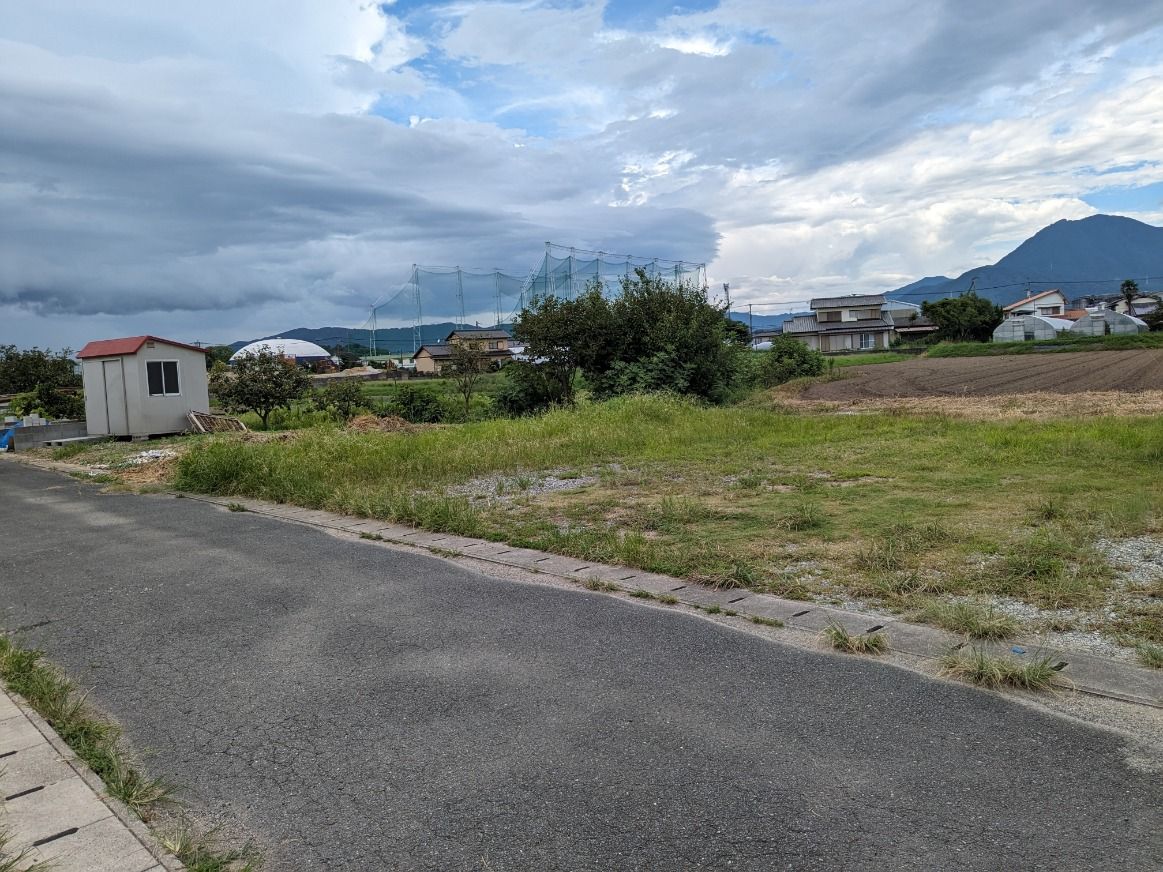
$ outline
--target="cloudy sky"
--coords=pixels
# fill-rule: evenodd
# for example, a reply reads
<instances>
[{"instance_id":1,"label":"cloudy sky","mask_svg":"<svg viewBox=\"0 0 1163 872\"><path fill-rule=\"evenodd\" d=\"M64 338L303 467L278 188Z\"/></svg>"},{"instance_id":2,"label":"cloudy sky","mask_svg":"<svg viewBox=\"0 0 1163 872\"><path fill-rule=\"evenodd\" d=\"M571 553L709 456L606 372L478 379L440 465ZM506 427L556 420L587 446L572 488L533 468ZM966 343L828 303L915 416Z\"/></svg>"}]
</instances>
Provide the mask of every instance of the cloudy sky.
<instances>
[{"instance_id":1,"label":"cloudy sky","mask_svg":"<svg viewBox=\"0 0 1163 872\"><path fill-rule=\"evenodd\" d=\"M802 300L818 292L887 290L927 274L953 274L996 259L1046 223L1105 211L1163 223L1163 6L1144 0L876 0L520 2L370 3L359 0L90 0L0 0L0 342L76 347L90 338L150 332L185 340L232 341L301 326L360 325L370 303L404 281L412 262L529 270L549 240L586 248L706 262L713 287L730 281L735 301ZM469 310L492 311L489 300L470 301Z\"/></svg>"}]
</instances>

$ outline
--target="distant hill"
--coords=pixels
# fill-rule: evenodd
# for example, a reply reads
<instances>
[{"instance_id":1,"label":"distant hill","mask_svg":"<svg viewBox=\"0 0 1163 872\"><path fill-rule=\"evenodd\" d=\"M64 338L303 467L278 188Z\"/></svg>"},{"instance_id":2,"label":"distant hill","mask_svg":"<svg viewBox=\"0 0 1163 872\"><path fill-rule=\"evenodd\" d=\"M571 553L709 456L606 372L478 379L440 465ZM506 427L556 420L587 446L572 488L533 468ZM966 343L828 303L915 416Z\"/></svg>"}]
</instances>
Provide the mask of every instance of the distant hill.
<instances>
[{"instance_id":1,"label":"distant hill","mask_svg":"<svg viewBox=\"0 0 1163 872\"><path fill-rule=\"evenodd\" d=\"M1001 305L1011 303L1033 292L1059 287L1069 299L1095 294L1115 294L1124 278L1136 279L1143 291L1163 289L1163 229L1130 218L1106 215L1097 215L1075 221L1061 220L1042 229L996 263L969 270L956 278L934 277L921 279L885 295L914 303L956 295L966 291L975 278L975 292Z\"/></svg>"}]
</instances>

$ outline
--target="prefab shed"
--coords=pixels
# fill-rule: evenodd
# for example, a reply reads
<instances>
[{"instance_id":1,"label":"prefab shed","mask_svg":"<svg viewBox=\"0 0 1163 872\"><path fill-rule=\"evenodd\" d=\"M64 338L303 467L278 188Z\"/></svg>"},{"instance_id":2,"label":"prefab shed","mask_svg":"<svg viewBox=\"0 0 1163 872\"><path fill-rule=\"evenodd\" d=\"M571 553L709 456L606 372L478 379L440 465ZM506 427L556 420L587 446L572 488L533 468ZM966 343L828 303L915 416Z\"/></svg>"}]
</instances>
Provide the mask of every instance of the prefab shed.
<instances>
[{"instance_id":1,"label":"prefab shed","mask_svg":"<svg viewBox=\"0 0 1163 872\"><path fill-rule=\"evenodd\" d=\"M188 427L187 412L209 412L208 381L205 358L206 351L198 347L153 336L138 336L90 342L76 356L81 360L88 434L143 437L184 431Z\"/></svg>"}]
</instances>

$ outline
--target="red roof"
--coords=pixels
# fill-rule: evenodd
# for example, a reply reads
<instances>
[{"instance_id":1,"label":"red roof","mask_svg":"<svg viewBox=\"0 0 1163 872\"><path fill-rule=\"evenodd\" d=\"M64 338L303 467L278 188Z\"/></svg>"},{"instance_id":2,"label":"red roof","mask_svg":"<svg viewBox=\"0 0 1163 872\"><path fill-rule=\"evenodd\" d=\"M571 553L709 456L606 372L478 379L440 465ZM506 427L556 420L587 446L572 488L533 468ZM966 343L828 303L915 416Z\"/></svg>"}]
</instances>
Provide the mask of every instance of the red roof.
<instances>
[{"instance_id":1,"label":"red roof","mask_svg":"<svg viewBox=\"0 0 1163 872\"><path fill-rule=\"evenodd\" d=\"M208 353L207 349L150 335L93 341L86 344L76 355L78 359L136 354L147 342L154 342L204 353Z\"/></svg>"}]
</instances>

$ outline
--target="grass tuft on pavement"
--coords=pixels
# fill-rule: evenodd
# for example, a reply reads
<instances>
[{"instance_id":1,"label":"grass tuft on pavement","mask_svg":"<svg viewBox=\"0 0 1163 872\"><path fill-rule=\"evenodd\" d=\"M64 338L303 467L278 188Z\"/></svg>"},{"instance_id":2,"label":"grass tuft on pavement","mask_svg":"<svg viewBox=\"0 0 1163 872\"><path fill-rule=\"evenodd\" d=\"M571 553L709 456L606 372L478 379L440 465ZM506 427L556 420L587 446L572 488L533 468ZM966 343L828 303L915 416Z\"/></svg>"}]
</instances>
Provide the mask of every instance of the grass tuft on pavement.
<instances>
[{"instance_id":1,"label":"grass tuft on pavement","mask_svg":"<svg viewBox=\"0 0 1163 872\"><path fill-rule=\"evenodd\" d=\"M0 828L0 872L51 872L53 866L46 862L30 860L28 849L14 852L11 847L11 837L9 833Z\"/></svg>"},{"instance_id":2,"label":"grass tuft on pavement","mask_svg":"<svg viewBox=\"0 0 1163 872\"><path fill-rule=\"evenodd\" d=\"M829 624L822 632L823 639L834 649L844 653L859 654L871 654L878 655L886 652L889 646L887 638L884 633L879 632L856 634L849 633L839 622Z\"/></svg>"},{"instance_id":3,"label":"grass tuft on pavement","mask_svg":"<svg viewBox=\"0 0 1163 872\"><path fill-rule=\"evenodd\" d=\"M1012 637L1019 630L1019 623L1015 618L991 607L967 602L945 602L935 599L927 601L908 617L912 619L963 634L973 639L1003 639Z\"/></svg>"},{"instance_id":4,"label":"grass tuft on pavement","mask_svg":"<svg viewBox=\"0 0 1163 872\"><path fill-rule=\"evenodd\" d=\"M1027 662L1021 662L1012 657L992 654L978 648L959 648L947 652L940 660L941 674L988 688L1009 687L1028 690L1044 690L1050 688L1055 671L1051 657L1040 657Z\"/></svg>"},{"instance_id":5,"label":"grass tuft on pavement","mask_svg":"<svg viewBox=\"0 0 1163 872\"><path fill-rule=\"evenodd\" d=\"M1163 645L1148 643L1140 643L1136 648L1136 653L1140 662L1144 665L1154 669L1163 669Z\"/></svg>"}]
</instances>

